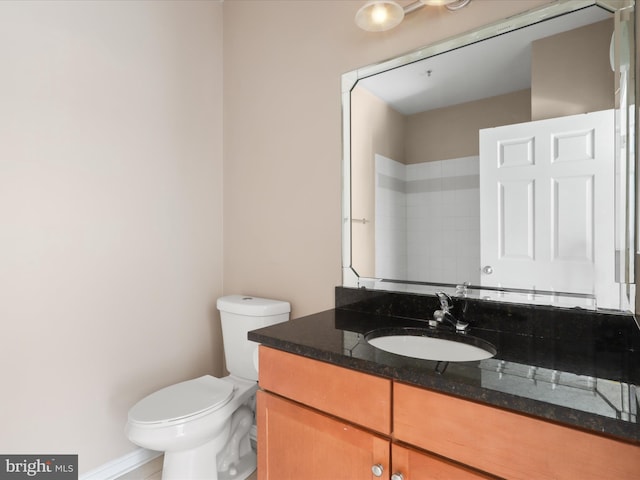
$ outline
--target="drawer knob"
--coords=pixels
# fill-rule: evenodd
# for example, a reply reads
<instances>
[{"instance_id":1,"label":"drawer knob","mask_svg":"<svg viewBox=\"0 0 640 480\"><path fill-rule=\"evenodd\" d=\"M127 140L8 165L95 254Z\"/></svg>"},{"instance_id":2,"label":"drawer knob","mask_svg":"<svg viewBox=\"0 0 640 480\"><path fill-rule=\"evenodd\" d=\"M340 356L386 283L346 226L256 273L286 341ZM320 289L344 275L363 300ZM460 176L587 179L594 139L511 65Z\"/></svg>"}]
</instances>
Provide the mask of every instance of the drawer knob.
<instances>
[{"instance_id":1,"label":"drawer knob","mask_svg":"<svg viewBox=\"0 0 640 480\"><path fill-rule=\"evenodd\" d=\"M392 473L391 480L404 480L402 473L397 472L393 474Z\"/></svg>"},{"instance_id":2,"label":"drawer knob","mask_svg":"<svg viewBox=\"0 0 640 480\"><path fill-rule=\"evenodd\" d=\"M380 477L383 475L384 469L382 465L380 464L376 464L371 467L371 470L374 476L379 477Z\"/></svg>"}]
</instances>

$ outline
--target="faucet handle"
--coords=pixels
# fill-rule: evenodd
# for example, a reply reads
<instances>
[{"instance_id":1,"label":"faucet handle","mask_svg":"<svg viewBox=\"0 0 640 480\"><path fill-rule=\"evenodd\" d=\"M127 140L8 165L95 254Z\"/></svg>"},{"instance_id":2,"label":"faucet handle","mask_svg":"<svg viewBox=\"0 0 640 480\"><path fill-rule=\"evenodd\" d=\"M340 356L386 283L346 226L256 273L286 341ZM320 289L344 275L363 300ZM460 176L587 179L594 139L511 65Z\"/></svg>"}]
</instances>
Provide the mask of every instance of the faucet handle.
<instances>
[{"instance_id":1,"label":"faucet handle","mask_svg":"<svg viewBox=\"0 0 640 480\"><path fill-rule=\"evenodd\" d=\"M442 311L447 312L452 308L452 300L450 296L443 292L439 291L435 293L438 298L439 298L440 304Z\"/></svg>"},{"instance_id":2,"label":"faucet handle","mask_svg":"<svg viewBox=\"0 0 640 480\"><path fill-rule=\"evenodd\" d=\"M468 281L466 281L461 284L457 285L456 286L456 295L461 295L464 297L466 297L468 293L468 287L472 284Z\"/></svg>"}]
</instances>

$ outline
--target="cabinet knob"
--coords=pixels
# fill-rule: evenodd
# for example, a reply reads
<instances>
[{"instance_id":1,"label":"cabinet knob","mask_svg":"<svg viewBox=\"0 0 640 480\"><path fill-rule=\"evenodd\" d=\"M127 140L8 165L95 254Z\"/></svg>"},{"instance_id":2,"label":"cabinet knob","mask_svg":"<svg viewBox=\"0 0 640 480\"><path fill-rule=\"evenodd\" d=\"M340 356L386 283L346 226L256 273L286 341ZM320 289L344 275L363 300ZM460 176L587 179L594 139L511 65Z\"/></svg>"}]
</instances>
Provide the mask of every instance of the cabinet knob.
<instances>
[{"instance_id":1,"label":"cabinet knob","mask_svg":"<svg viewBox=\"0 0 640 480\"><path fill-rule=\"evenodd\" d=\"M483 266L482 272L489 275L493 273L493 269L492 266L488 265L484 267Z\"/></svg>"},{"instance_id":2,"label":"cabinet knob","mask_svg":"<svg viewBox=\"0 0 640 480\"><path fill-rule=\"evenodd\" d=\"M383 475L384 469L382 465L380 464L376 464L371 467L371 470L374 476L379 477L380 477Z\"/></svg>"},{"instance_id":3,"label":"cabinet knob","mask_svg":"<svg viewBox=\"0 0 640 480\"><path fill-rule=\"evenodd\" d=\"M404 480L403 474L398 472L397 472L393 474L392 473L391 480Z\"/></svg>"}]
</instances>

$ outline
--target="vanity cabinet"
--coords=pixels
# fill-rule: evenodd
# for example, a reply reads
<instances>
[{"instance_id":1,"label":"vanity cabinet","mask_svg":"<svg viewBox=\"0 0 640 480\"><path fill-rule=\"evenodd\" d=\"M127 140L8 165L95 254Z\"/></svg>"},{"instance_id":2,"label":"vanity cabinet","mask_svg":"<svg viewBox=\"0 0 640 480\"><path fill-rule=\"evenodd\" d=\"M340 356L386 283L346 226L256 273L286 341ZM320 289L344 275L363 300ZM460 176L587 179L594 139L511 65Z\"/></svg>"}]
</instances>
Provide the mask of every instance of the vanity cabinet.
<instances>
[{"instance_id":1,"label":"vanity cabinet","mask_svg":"<svg viewBox=\"0 0 640 480\"><path fill-rule=\"evenodd\" d=\"M405 480L505 478L570 479L636 478L640 469L640 446L586 432L482 404L408 385L267 347L260 346L260 390L257 396L258 436L258 480L279 480L301 478L311 480L342 479L349 480L368 479Z\"/></svg>"},{"instance_id":2,"label":"vanity cabinet","mask_svg":"<svg viewBox=\"0 0 640 480\"><path fill-rule=\"evenodd\" d=\"M481 479L492 478L472 471L462 466L411 448L394 444L392 440L392 396L393 382L389 380L261 346L260 351L260 385L262 389L257 395L258 447L258 480L304 479L309 480L339 480L380 479L407 480L413 479L430 480ZM402 477L392 477L392 473L401 473Z\"/></svg>"}]
</instances>

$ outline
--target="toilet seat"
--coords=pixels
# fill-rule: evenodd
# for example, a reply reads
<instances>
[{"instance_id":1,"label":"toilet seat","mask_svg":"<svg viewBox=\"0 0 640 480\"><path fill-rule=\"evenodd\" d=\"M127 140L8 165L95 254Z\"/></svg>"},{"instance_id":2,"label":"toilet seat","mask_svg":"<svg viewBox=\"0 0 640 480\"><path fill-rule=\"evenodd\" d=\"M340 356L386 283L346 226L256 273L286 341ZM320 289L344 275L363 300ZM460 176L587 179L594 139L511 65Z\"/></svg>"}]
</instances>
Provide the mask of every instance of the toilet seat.
<instances>
[{"instance_id":1,"label":"toilet seat","mask_svg":"<svg viewBox=\"0 0 640 480\"><path fill-rule=\"evenodd\" d=\"M138 402L135 406L131 408L128 415L129 421L141 424L154 424L178 421L218 409L230 401L233 396L233 385L220 379L209 375L201 377L169 386L149 395Z\"/></svg>"}]
</instances>

